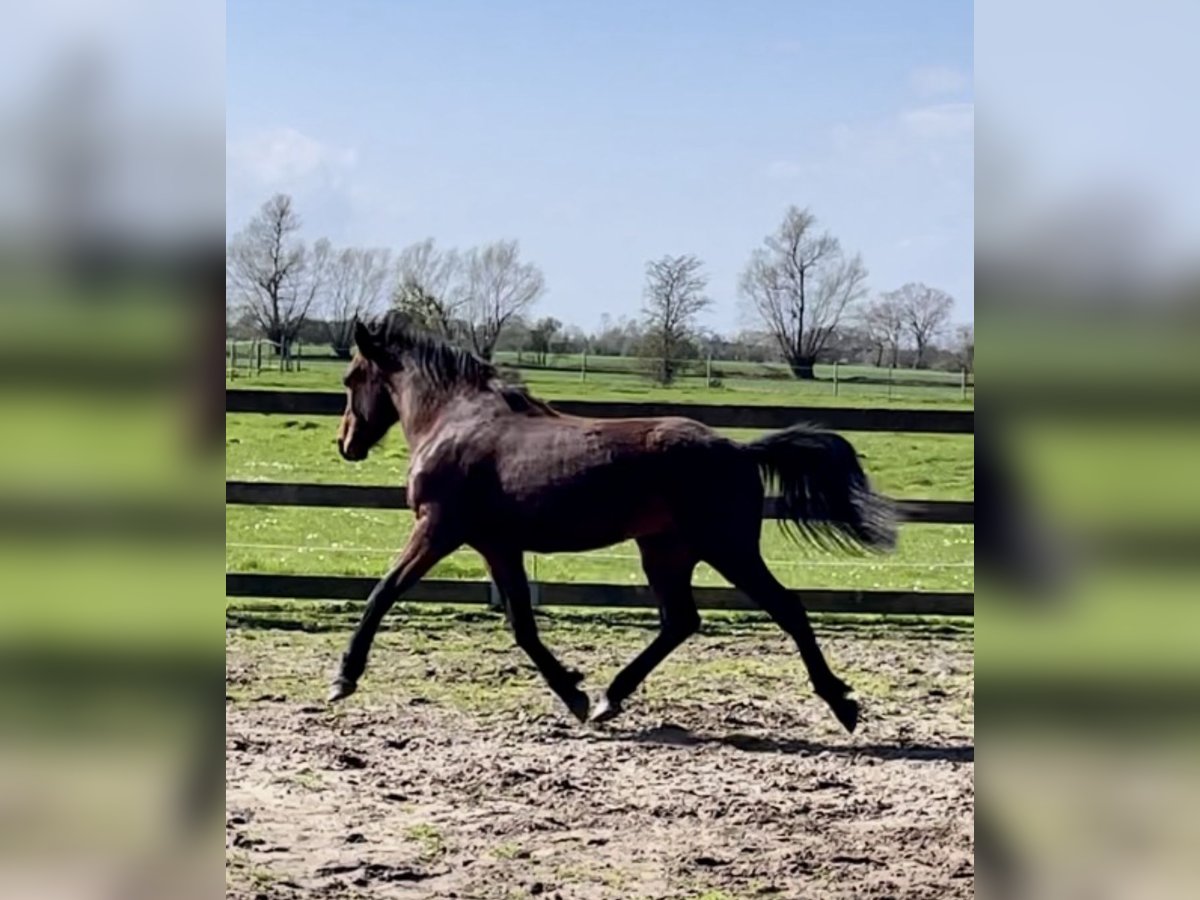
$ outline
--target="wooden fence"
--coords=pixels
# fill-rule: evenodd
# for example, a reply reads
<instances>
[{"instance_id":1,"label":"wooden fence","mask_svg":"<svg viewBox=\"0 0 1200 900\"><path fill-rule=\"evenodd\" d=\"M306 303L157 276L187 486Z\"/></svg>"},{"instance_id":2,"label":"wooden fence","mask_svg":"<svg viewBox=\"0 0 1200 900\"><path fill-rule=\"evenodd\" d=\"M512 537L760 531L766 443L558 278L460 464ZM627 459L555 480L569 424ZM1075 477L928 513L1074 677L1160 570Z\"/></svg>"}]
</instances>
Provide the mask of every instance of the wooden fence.
<instances>
[{"instance_id":1,"label":"wooden fence","mask_svg":"<svg viewBox=\"0 0 1200 900\"><path fill-rule=\"evenodd\" d=\"M551 404L563 413L598 417L687 416L714 427L764 429L783 428L801 421L841 431L906 432L971 434L974 429L974 411L910 410L764 406L733 407L701 404L684 404L562 401ZM393 487L226 481L226 504L407 509L405 487ZM897 614L974 615L974 594L911 591L798 590L793 592L814 612ZM257 573L226 573L226 595L232 597L355 600L367 597L375 578ZM344 395L338 393L297 391L226 390L226 413L340 415L345 406ZM540 582L531 584L536 604L553 606L655 608L655 600L646 586ZM425 580L406 595L404 600L484 605L497 601L494 586L487 582ZM974 524L974 501L897 500L898 511L906 522ZM701 609L755 609L741 592L730 588L697 587L694 594ZM778 500L766 498L764 516L778 519Z\"/></svg>"},{"instance_id":2,"label":"wooden fence","mask_svg":"<svg viewBox=\"0 0 1200 900\"><path fill-rule=\"evenodd\" d=\"M302 483L226 481L225 503L232 505L256 505L355 508L408 509L405 486L391 487ZM973 501L895 500L901 519L910 522L948 524L973 524ZM764 518L781 519L778 498L770 497L764 500Z\"/></svg>"},{"instance_id":3,"label":"wooden fence","mask_svg":"<svg viewBox=\"0 0 1200 900\"><path fill-rule=\"evenodd\" d=\"M970 434L974 433L974 411L873 408L770 406L731 406L708 404L686 404L563 400L550 404L557 410L566 414L601 418L685 416L717 428L778 429L802 422L839 431L947 433ZM226 412L305 415L340 415L345 407L345 395L338 393L305 391L226 390Z\"/></svg>"}]
</instances>

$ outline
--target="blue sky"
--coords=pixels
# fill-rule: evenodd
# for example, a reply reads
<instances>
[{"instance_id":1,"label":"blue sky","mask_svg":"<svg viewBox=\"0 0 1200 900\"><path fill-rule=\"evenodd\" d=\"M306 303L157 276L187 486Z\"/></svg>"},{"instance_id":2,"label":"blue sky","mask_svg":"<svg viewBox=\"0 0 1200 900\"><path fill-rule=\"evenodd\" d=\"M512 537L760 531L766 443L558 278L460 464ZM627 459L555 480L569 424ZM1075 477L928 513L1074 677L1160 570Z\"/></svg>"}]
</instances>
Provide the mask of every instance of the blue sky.
<instances>
[{"instance_id":1,"label":"blue sky","mask_svg":"<svg viewBox=\"0 0 1200 900\"><path fill-rule=\"evenodd\" d=\"M714 307L704 324L726 331L743 326L735 285L748 256L791 204L808 206L848 249L862 252L876 292L918 279L955 295L957 321L973 320L973 170L972 5L968 2L704 2L610 3L386 2L258 2L229 4L227 19L227 229L236 231L272 191L293 193L309 234L343 243L397 248L432 235L443 246L464 246L499 238L519 238L524 257L543 267L549 288L538 310L590 329L602 315L637 315L646 260L665 254L694 253L706 261Z\"/></svg>"}]
</instances>

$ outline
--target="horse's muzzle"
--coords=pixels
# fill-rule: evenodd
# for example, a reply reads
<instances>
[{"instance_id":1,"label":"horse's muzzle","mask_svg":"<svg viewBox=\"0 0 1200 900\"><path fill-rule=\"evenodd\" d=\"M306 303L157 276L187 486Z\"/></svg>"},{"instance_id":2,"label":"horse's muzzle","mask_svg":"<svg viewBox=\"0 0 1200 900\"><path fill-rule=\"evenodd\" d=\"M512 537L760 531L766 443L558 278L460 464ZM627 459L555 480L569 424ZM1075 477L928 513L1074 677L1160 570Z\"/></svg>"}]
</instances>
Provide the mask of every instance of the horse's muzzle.
<instances>
[{"instance_id":1,"label":"horse's muzzle","mask_svg":"<svg viewBox=\"0 0 1200 900\"><path fill-rule=\"evenodd\" d=\"M339 453L346 461L356 462L365 459L367 455L365 451L349 445L348 443L340 439L337 442Z\"/></svg>"}]
</instances>

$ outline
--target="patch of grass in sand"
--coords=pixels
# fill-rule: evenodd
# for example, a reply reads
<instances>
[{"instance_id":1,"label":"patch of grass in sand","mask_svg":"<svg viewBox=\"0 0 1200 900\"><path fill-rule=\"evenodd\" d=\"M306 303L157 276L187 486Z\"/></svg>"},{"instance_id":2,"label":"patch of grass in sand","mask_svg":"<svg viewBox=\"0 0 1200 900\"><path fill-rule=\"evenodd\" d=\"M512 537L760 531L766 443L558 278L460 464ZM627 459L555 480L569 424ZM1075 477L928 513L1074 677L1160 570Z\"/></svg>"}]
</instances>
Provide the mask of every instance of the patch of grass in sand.
<instances>
[{"instance_id":1,"label":"patch of grass in sand","mask_svg":"<svg viewBox=\"0 0 1200 900\"><path fill-rule=\"evenodd\" d=\"M446 852L446 845L444 837L440 829L431 824L423 823L407 827L403 833L408 840L416 842L420 847L423 860L430 862L440 859Z\"/></svg>"}]
</instances>

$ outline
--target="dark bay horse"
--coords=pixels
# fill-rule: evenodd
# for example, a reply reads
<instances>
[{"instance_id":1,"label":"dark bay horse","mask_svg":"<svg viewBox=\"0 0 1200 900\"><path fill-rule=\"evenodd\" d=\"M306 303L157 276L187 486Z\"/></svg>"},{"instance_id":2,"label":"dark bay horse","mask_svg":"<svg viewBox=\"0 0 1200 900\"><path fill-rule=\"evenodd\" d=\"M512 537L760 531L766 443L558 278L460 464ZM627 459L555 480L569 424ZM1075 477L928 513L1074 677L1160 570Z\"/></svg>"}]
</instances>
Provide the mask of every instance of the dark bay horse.
<instances>
[{"instance_id":1,"label":"dark bay horse","mask_svg":"<svg viewBox=\"0 0 1200 900\"><path fill-rule=\"evenodd\" d=\"M759 554L764 485L778 486L787 520L799 537L846 550L892 548L896 535L888 502L872 492L852 445L836 434L796 426L741 445L687 418L591 419L560 414L519 387L504 383L491 363L411 329L394 313L380 322L355 326L356 355L343 378L349 400L336 439L345 460L361 460L395 423L400 423L410 450L408 501L417 521L404 550L370 595L363 616L350 641L328 699L350 696L364 671L371 642L387 610L439 560L465 544L480 553L502 595L515 639L575 718L588 721L590 704L579 673L565 668L538 637L522 553L580 551L636 540L646 576L660 606L661 629L651 643L617 675L590 716L592 721L609 720L653 669L700 627L691 587L692 570L703 560L758 604L796 642L814 689L850 732L857 724L858 706L848 685L832 673L818 645L802 604L774 578Z\"/></svg>"}]
</instances>

